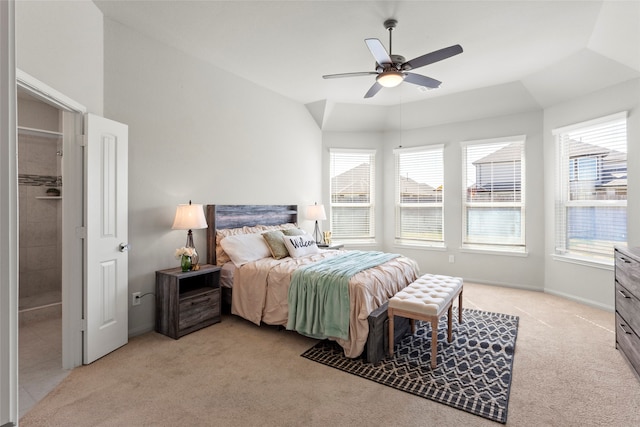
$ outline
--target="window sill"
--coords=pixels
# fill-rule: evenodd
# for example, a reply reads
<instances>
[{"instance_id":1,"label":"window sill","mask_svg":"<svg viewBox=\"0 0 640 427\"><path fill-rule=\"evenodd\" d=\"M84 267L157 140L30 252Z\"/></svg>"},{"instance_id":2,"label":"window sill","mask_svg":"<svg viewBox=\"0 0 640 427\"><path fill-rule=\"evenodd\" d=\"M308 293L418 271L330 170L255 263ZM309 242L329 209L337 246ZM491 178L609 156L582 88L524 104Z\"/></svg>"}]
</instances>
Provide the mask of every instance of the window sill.
<instances>
[{"instance_id":1,"label":"window sill","mask_svg":"<svg viewBox=\"0 0 640 427\"><path fill-rule=\"evenodd\" d=\"M490 248L477 247L469 246L463 246L458 250L462 253L479 253L484 254L506 256L524 257L528 257L528 252L524 249L516 250L518 249L506 248L502 249L494 247Z\"/></svg>"},{"instance_id":2,"label":"window sill","mask_svg":"<svg viewBox=\"0 0 640 427\"><path fill-rule=\"evenodd\" d=\"M434 242L430 243L426 242L422 243L413 242L409 243L410 242L394 241L394 247L405 248L431 250L445 251L448 249L444 243L436 243Z\"/></svg>"},{"instance_id":3,"label":"window sill","mask_svg":"<svg viewBox=\"0 0 640 427\"><path fill-rule=\"evenodd\" d=\"M578 255L569 255L551 254L553 260L568 263L590 267L595 268L612 271L614 270L614 260L598 260L590 258L577 256Z\"/></svg>"},{"instance_id":4,"label":"window sill","mask_svg":"<svg viewBox=\"0 0 640 427\"><path fill-rule=\"evenodd\" d=\"M332 242L338 242L347 246L370 247L377 247L379 243L374 240L359 240L337 239L332 237Z\"/></svg>"}]
</instances>

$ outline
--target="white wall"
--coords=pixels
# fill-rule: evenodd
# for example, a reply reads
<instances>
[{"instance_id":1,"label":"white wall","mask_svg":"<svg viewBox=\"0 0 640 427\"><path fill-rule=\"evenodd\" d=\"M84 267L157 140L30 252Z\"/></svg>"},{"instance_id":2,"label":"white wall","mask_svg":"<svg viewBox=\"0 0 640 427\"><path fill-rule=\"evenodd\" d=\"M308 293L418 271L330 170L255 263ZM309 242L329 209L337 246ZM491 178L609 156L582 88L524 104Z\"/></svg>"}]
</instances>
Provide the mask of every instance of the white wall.
<instances>
[{"instance_id":1,"label":"white wall","mask_svg":"<svg viewBox=\"0 0 640 427\"><path fill-rule=\"evenodd\" d=\"M554 195L555 141L551 133L553 129L608 115L625 110L629 110L628 123L628 205L627 211L628 223L628 246L640 246L640 166L640 80L636 79L610 88L586 95L547 109L544 113L544 135L545 215L547 226L545 230L546 247L545 254L545 291L611 310L614 305L614 277L612 268L598 268L574 264L556 260L552 256L554 249Z\"/></svg>"},{"instance_id":2,"label":"white wall","mask_svg":"<svg viewBox=\"0 0 640 427\"><path fill-rule=\"evenodd\" d=\"M539 172L543 167L541 126L542 128L542 112L531 112L455 123L402 132L401 140L389 141L385 148L386 171L393 174L393 149L399 145L410 147L433 144L444 144L444 212L444 230L446 250L430 249L410 249L394 245L393 219L395 215L393 178L385 180L385 215L386 221L385 250L405 253L418 261L422 272L460 276L469 281L504 285L529 289L542 289L544 265L544 239L539 230L544 229L543 203L543 180ZM461 249L462 235L462 158L461 143L465 141L505 137L525 134L526 221L525 225L527 257ZM448 263L449 255L454 255L454 263Z\"/></svg>"},{"instance_id":3,"label":"white wall","mask_svg":"<svg viewBox=\"0 0 640 427\"><path fill-rule=\"evenodd\" d=\"M103 111L103 18L102 13L91 0L75 0L73 1L17 1L15 6L16 14L16 56L18 68L86 107L88 111L100 115Z\"/></svg>"},{"instance_id":4,"label":"white wall","mask_svg":"<svg viewBox=\"0 0 640 427\"><path fill-rule=\"evenodd\" d=\"M322 159L322 170L323 200L328 219L330 215L330 148L376 150L375 163L375 193L374 197L375 213L374 223L376 244L369 244L349 245L347 249L376 250L382 250L384 243L384 231L385 227L384 212L384 188L383 184L385 179L384 144L384 132L323 132L322 139L323 148ZM330 221L328 220L319 225L322 231L331 230Z\"/></svg>"},{"instance_id":5,"label":"white wall","mask_svg":"<svg viewBox=\"0 0 640 427\"><path fill-rule=\"evenodd\" d=\"M176 204L192 199L196 203L297 203L304 205L318 200L328 201L327 150L330 146L376 148L380 150L378 173L393 174L391 150L401 143L393 132L320 132L304 107L203 62L192 58L104 18L91 0L20 2L16 3L17 67L95 112L130 125L130 232L133 249L130 256L130 291L153 292L155 270L178 265L172 251L185 242L184 232L169 230ZM405 131L399 136L403 146L445 143L446 186L454 192L446 201L448 251L401 250L417 259L424 270L461 275L470 280L540 289L609 308L613 306L612 272L560 263L549 258L553 248L553 145L549 129L629 108L629 244L640 246L640 173L640 120L637 113L639 85L637 80L534 113L524 112L534 105L526 96L513 116L502 115L505 108L481 108L494 114L489 118L463 116L463 111L451 111L451 117L440 117L438 123L430 122L424 111L402 107L415 130ZM461 187L459 141L519 134L527 134L527 236L529 251L527 258L459 252L461 205L456 189ZM398 250L393 244L393 195L391 179L377 189L377 198L383 208L376 222L383 250ZM130 310L130 332L137 333L153 328L153 299L147 296L140 307ZM204 256L204 231L195 231L195 241ZM396 118L392 109L386 123L393 124ZM455 254L456 263L448 264L448 254ZM443 111L434 102L431 111ZM511 92L522 98L521 89ZM420 127L421 116L426 123Z\"/></svg>"},{"instance_id":6,"label":"white wall","mask_svg":"<svg viewBox=\"0 0 640 427\"><path fill-rule=\"evenodd\" d=\"M464 122L452 123L399 132L325 132L322 137L326 153L324 170L328 171L328 147L377 149L376 195L377 193L376 216L378 248L407 255L417 260L422 272L461 276L468 280L531 289L543 290L544 270L544 240L541 232L544 227L543 202L543 178L539 171L543 170L542 141L542 113L538 111ZM527 186L526 203L527 257L461 251L462 229L461 193L462 189L461 174L462 168L461 141L512 136L526 134L526 178ZM394 160L393 149L401 145L405 148L433 144L444 144L445 179L445 215L444 230L447 249L420 249L394 245ZM448 261L448 255L454 255L455 262L451 265ZM329 200L328 189L325 185L325 200ZM324 184L329 182L328 175Z\"/></svg>"},{"instance_id":7,"label":"white wall","mask_svg":"<svg viewBox=\"0 0 640 427\"><path fill-rule=\"evenodd\" d=\"M129 261L129 292L155 292L155 271L180 265L173 255L175 249L185 244L187 231L172 231L171 227L177 204L189 202L207 204L297 204L303 207L321 199L321 132L305 107L147 37L107 18L105 22L105 116L129 124L129 241L132 246ZM149 296L143 298L141 306L129 308L130 335L154 328L154 298ZM203 259L206 252L205 230L194 230L194 241ZM301 225L312 232L312 224L305 220L302 208Z\"/></svg>"}]
</instances>

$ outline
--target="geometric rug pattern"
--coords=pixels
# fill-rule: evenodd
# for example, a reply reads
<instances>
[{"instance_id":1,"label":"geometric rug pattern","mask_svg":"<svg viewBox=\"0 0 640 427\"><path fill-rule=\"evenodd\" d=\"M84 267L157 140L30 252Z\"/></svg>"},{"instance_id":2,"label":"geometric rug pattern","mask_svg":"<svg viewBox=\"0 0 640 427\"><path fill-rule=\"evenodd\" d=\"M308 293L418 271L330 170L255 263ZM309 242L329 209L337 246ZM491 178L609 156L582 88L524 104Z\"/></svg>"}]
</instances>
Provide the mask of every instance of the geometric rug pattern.
<instances>
[{"instance_id":1,"label":"geometric rug pattern","mask_svg":"<svg viewBox=\"0 0 640 427\"><path fill-rule=\"evenodd\" d=\"M368 363L362 358L346 358L343 349L333 341L323 340L301 355L306 358L405 392L429 399L501 423L506 423L515 347L519 318L515 316L463 308L463 323L458 323L457 308L453 308L452 343L446 341L446 314L439 322L438 338L437 367L433 370L430 365L431 355L431 328L428 322L416 321L416 334L405 336L403 340L395 345L394 358L388 357L375 364Z\"/></svg>"}]
</instances>

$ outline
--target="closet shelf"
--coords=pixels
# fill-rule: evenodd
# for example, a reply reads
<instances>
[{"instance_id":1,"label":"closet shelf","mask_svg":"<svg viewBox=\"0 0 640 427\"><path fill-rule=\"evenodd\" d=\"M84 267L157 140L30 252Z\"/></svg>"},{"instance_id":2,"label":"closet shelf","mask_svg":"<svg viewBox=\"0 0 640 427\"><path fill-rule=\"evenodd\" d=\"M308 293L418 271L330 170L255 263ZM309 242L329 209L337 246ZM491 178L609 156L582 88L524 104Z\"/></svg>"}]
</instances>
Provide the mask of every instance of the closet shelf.
<instances>
[{"instance_id":1,"label":"closet shelf","mask_svg":"<svg viewBox=\"0 0 640 427\"><path fill-rule=\"evenodd\" d=\"M38 199L53 200L57 200L62 199L62 196L37 196L34 198Z\"/></svg>"},{"instance_id":2,"label":"closet shelf","mask_svg":"<svg viewBox=\"0 0 640 427\"><path fill-rule=\"evenodd\" d=\"M64 135L60 132L45 130L41 129L18 126L18 132L21 134L35 136L48 137L46 138L58 139Z\"/></svg>"}]
</instances>

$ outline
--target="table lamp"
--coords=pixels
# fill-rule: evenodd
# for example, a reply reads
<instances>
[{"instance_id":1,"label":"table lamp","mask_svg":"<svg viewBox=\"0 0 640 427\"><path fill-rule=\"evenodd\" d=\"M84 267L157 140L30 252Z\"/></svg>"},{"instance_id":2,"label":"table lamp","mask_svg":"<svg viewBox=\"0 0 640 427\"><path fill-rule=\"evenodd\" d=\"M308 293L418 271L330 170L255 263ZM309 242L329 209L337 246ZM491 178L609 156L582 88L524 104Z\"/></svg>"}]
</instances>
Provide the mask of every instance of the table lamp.
<instances>
[{"instance_id":1,"label":"table lamp","mask_svg":"<svg viewBox=\"0 0 640 427\"><path fill-rule=\"evenodd\" d=\"M194 254L191 258L193 266L197 266L199 259L193 240L192 229L203 229L208 227L202 205L200 204L192 204L190 200L188 204L181 204L177 206L176 212L173 224L171 229L184 230L188 230L185 247L192 248L194 252Z\"/></svg>"}]
</instances>

